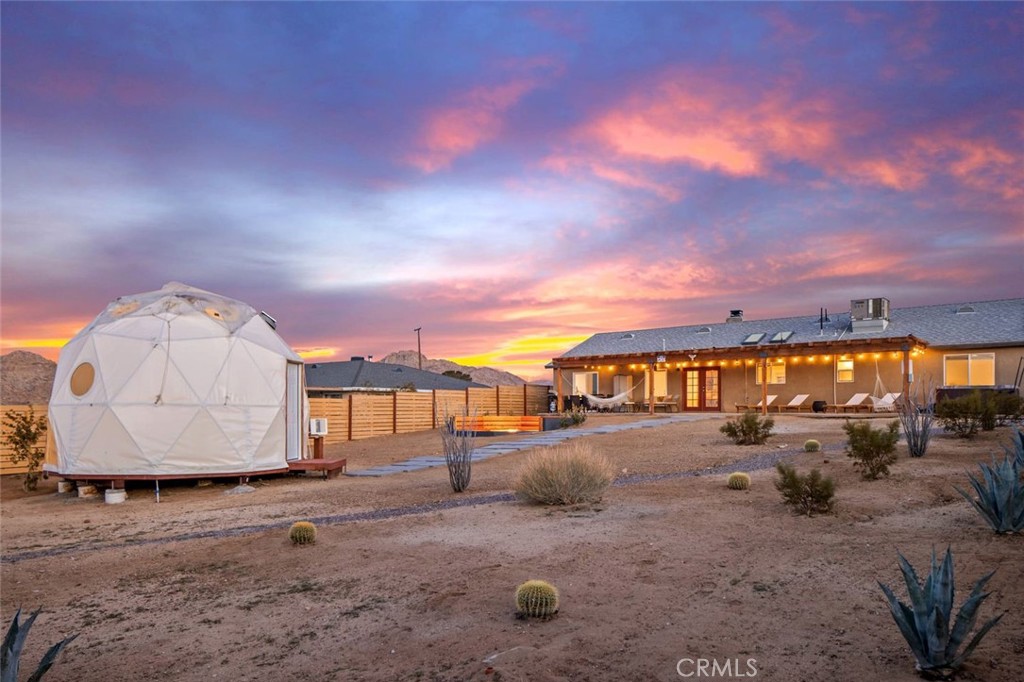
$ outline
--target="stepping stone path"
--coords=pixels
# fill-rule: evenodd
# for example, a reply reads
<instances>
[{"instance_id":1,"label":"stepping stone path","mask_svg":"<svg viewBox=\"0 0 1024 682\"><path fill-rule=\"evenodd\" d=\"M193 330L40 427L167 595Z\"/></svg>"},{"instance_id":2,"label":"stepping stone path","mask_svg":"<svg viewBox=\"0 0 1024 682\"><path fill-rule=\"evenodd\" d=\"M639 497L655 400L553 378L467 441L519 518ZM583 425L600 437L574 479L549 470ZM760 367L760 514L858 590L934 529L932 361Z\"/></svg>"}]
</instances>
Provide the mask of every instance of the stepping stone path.
<instances>
[{"instance_id":1,"label":"stepping stone path","mask_svg":"<svg viewBox=\"0 0 1024 682\"><path fill-rule=\"evenodd\" d=\"M537 447L554 445L567 440L588 436L659 427L674 423L706 419L707 415L688 415L684 414L659 417L655 419L604 425L598 427L565 429L544 432L513 442L504 442L484 445L474 449L472 461L476 462L502 455ZM402 462L355 471L347 471L344 475L356 477L377 477L445 465L445 459L441 454L417 457Z\"/></svg>"}]
</instances>

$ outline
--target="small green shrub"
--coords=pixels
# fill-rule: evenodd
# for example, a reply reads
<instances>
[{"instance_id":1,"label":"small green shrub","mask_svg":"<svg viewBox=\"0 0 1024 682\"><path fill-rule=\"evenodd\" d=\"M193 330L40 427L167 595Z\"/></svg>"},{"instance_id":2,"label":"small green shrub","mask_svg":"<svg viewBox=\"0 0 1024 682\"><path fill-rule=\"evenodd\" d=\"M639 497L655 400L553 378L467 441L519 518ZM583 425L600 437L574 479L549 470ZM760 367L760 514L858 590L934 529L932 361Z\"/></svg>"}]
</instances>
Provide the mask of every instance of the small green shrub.
<instances>
[{"instance_id":1,"label":"small green shrub","mask_svg":"<svg viewBox=\"0 0 1024 682\"><path fill-rule=\"evenodd\" d=\"M988 594L982 591L994 572L986 574L976 582L968 598L961 606L953 621L954 580L951 550L947 549L943 562L939 565L933 549L930 573L924 583L920 582L914 569L900 553L899 564L908 592L908 605L897 599L893 591L886 584L878 583L885 595L894 620L915 656L917 671L927 678L949 679L973 651L987 632L1000 621L1002 614L988 621L976 633L962 653L958 653L959 648L974 627L979 607Z\"/></svg>"},{"instance_id":2,"label":"small green shrub","mask_svg":"<svg viewBox=\"0 0 1024 682\"><path fill-rule=\"evenodd\" d=\"M784 502L793 507L795 511L810 516L816 513L831 513L834 509L834 498L835 488L834 481L828 477L823 477L818 469L812 469L808 475L801 475L791 466L780 462L776 466L779 477L775 482L776 488L781 492Z\"/></svg>"},{"instance_id":3,"label":"small green shrub","mask_svg":"<svg viewBox=\"0 0 1024 682\"><path fill-rule=\"evenodd\" d=\"M980 392L976 391L970 394L954 398L948 398L937 403L935 407L935 414L941 425L948 431L960 438L970 439L976 435L982 423L982 400Z\"/></svg>"},{"instance_id":4,"label":"small green shrub","mask_svg":"<svg viewBox=\"0 0 1024 682\"><path fill-rule=\"evenodd\" d=\"M559 607L559 594L556 587L543 580L530 580L516 587L515 596L516 612L518 617L533 617L547 619L557 614Z\"/></svg>"},{"instance_id":5,"label":"small green shrub","mask_svg":"<svg viewBox=\"0 0 1024 682\"><path fill-rule=\"evenodd\" d=\"M904 436L907 442L908 454L913 458L922 457L926 454L932 433L932 425L935 418L934 410L930 405L929 397L933 395L932 386L928 382L925 388L905 396L896 402L896 407Z\"/></svg>"},{"instance_id":6,"label":"small green shrub","mask_svg":"<svg viewBox=\"0 0 1024 682\"><path fill-rule=\"evenodd\" d=\"M819 452L821 449L821 443L814 439L808 439L804 444L803 448L805 452Z\"/></svg>"},{"instance_id":7,"label":"small green shrub","mask_svg":"<svg viewBox=\"0 0 1024 682\"><path fill-rule=\"evenodd\" d=\"M9 410L4 413L3 425L6 432L2 442L11 449L10 461L14 464L26 463L27 469L22 483L23 489L27 492L36 490L40 476L40 468L45 455L45 446L38 444L44 438L47 430L47 421L45 416L36 417L33 408L29 407L27 412Z\"/></svg>"},{"instance_id":8,"label":"small green shrub","mask_svg":"<svg viewBox=\"0 0 1024 682\"><path fill-rule=\"evenodd\" d=\"M300 545L315 544L317 531L315 525L308 521L299 521L292 524L289 531L289 538L293 544Z\"/></svg>"},{"instance_id":9,"label":"small green shrub","mask_svg":"<svg viewBox=\"0 0 1024 682\"><path fill-rule=\"evenodd\" d=\"M593 453L590 445L583 441L574 440L532 454L528 457L520 471L513 487L521 498L537 503L551 505L565 505L598 502L615 477L614 468L606 458Z\"/></svg>"},{"instance_id":10,"label":"small green shrub","mask_svg":"<svg viewBox=\"0 0 1024 682\"><path fill-rule=\"evenodd\" d=\"M847 455L855 460L855 466L861 469L862 477L866 480L874 480L880 477L889 475L889 466L897 460L895 449L900 433L900 421L891 421L884 430L874 430L868 421L853 423L848 419L843 427L848 436Z\"/></svg>"},{"instance_id":11,"label":"small green shrub","mask_svg":"<svg viewBox=\"0 0 1024 682\"><path fill-rule=\"evenodd\" d=\"M773 435L774 420L770 417L761 418L754 411L748 411L739 416L720 427L720 431L739 445L752 445L765 443L768 438Z\"/></svg>"},{"instance_id":12,"label":"small green shrub","mask_svg":"<svg viewBox=\"0 0 1024 682\"><path fill-rule=\"evenodd\" d=\"M19 678L20 658L31 628L40 611L38 610L28 616L24 622L20 621L21 609L19 608L15 614L4 638L0 652L0 682L17 682ZM53 665L59 655L68 644L76 638L78 634L73 634L50 647L38 664L37 668L28 679L32 682L40 680Z\"/></svg>"},{"instance_id":13,"label":"small green shrub","mask_svg":"<svg viewBox=\"0 0 1024 682\"><path fill-rule=\"evenodd\" d=\"M977 498L973 498L959 486L953 486L977 510L996 533L1012 533L1024 531L1024 484L1021 480L1020 469L1014 458L1008 454L998 465L994 460L991 466L985 463L978 463L983 475L980 479L969 473L968 478Z\"/></svg>"},{"instance_id":14,"label":"small green shrub","mask_svg":"<svg viewBox=\"0 0 1024 682\"><path fill-rule=\"evenodd\" d=\"M734 490L746 490L750 488L751 480L749 474L742 472L732 472L727 479L727 487Z\"/></svg>"}]
</instances>

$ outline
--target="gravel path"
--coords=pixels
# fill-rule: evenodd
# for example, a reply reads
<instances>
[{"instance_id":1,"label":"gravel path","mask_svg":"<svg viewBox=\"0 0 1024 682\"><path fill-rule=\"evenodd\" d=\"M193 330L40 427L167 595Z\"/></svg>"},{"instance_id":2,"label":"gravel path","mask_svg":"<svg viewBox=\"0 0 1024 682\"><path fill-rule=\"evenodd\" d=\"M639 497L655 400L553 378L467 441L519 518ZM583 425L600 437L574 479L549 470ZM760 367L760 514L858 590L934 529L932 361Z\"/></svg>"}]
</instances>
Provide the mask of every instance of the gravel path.
<instances>
[{"instance_id":1,"label":"gravel path","mask_svg":"<svg viewBox=\"0 0 1024 682\"><path fill-rule=\"evenodd\" d=\"M201 539L233 537L289 528L292 520L272 523L240 526L232 528L184 533L165 537L122 541L98 544L64 546L2 554L2 561L7 563L122 547L146 546ZM446 500L357 512L308 518L315 524L323 526L383 520L472 506L476 506L517 501L513 491L494 494L452 498ZM656 474L640 474L621 476L612 483L617 487L638 485L674 479L726 474L736 471L752 471L770 469L778 462L803 452L799 447L760 453L731 463L714 467Z\"/></svg>"}]
</instances>

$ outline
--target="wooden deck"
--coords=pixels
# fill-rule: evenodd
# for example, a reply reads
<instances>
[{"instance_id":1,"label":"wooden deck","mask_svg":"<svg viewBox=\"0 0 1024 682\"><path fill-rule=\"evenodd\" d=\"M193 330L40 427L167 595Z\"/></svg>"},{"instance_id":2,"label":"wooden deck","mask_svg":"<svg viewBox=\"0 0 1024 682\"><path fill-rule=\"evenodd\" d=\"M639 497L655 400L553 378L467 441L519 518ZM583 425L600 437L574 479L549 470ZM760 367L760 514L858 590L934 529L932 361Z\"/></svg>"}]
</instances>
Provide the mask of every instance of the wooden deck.
<instances>
[{"instance_id":1,"label":"wooden deck","mask_svg":"<svg viewBox=\"0 0 1024 682\"><path fill-rule=\"evenodd\" d=\"M334 478L347 469L347 459L308 458L288 462L289 472L297 472L318 471L322 472L323 478L328 479Z\"/></svg>"},{"instance_id":2,"label":"wooden deck","mask_svg":"<svg viewBox=\"0 0 1024 682\"><path fill-rule=\"evenodd\" d=\"M527 431L531 432L543 430L543 419L539 416L455 416L455 428L457 432L469 431L477 433L491 433Z\"/></svg>"}]
</instances>

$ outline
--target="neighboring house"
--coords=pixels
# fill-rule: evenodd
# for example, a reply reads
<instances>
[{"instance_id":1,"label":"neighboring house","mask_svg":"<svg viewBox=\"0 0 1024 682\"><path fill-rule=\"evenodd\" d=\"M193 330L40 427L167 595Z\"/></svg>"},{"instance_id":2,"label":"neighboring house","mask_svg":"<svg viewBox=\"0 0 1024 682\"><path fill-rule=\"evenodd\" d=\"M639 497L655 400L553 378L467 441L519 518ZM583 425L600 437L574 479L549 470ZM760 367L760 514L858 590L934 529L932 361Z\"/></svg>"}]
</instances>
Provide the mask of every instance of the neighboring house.
<instances>
[{"instance_id":1,"label":"neighboring house","mask_svg":"<svg viewBox=\"0 0 1024 682\"><path fill-rule=\"evenodd\" d=\"M906 392L927 387L1003 386L1019 391L1024 363L1024 298L891 309L887 298L853 300L848 312L762 320L745 320L741 310L733 310L723 323L598 333L551 362L560 405L566 395L619 395L628 390L630 402L647 403L650 410L662 396L670 396L674 407L684 411L732 411L735 405L755 405L767 395L777 396L773 406L783 405L796 395L809 394L809 402L838 405L863 392L878 397L887 392Z\"/></svg>"},{"instance_id":2,"label":"neighboring house","mask_svg":"<svg viewBox=\"0 0 1024 682\"><path fill-rule=\"evenodd\" d=\"M305 367L306 386L309 397L341 397L354 393L375 393L402 390L427 391L432 390L463 390L467 388L488 388L481 384L396 364L373 362L357 356L348 361L307 363Z\"/></svg>"}]
</instances>

